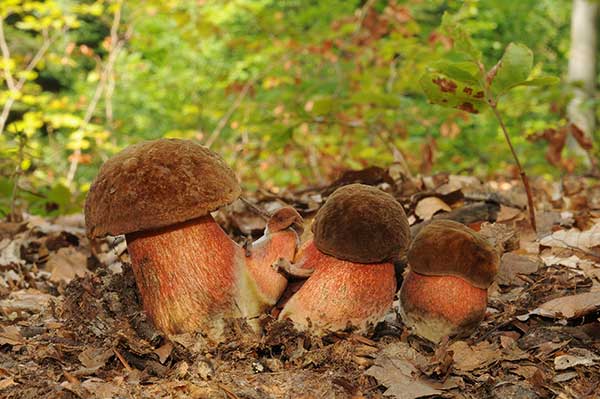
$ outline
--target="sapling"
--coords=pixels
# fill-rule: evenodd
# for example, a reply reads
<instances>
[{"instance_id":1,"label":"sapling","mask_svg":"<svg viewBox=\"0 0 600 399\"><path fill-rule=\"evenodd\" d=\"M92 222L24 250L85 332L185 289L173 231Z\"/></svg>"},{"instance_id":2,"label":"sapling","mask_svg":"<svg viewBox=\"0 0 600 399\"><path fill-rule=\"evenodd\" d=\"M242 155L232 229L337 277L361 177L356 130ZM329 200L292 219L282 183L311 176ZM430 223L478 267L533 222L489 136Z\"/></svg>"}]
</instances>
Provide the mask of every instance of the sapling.
<instances>
[{"instance_id":1,"label":"sapling","mask_svg":"<svg viewBox=\"0 0 600 399\"><path fill-rule=\"evenodd\" d=\"M529 78L533 65L533 52L523 44L511 43L507 46L501 59L490 69L485 68L481 52L477 49L468 33L462 26L458 24L453 16L446 14L443 16L441 29L453 40L455 51L465 57L463 61L459 62L446 60L442 60L430 66L427 71L419 81L430 102L448 107L457 108L470 113L479 113L487 107L491 109L499 124L516 164L527 195L530 224L535 232L536 227L533 197L527 176L513 146L502 116L498 109L498 103L502 96L512 89L518 86L541 86L555 83L559 80L554 77L541 77L533 79Z\"/></svg>"}]
</instances>

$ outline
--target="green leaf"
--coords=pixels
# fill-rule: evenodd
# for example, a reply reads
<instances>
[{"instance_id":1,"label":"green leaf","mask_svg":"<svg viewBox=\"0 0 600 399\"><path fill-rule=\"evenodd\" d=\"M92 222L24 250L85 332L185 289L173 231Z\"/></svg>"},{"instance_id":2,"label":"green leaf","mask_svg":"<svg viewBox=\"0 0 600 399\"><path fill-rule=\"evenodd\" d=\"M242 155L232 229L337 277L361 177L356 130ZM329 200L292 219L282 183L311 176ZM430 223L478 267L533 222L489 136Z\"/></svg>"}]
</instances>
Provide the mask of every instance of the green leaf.
<instances>
[{"instance_id":1,"label":"green leaf","mask_svg":"<svg viewBox=\"0 0 600 399\"><path fill-rule=\"evenodd\" d=\"M464 53L474 62L480 62L482 58L482 53L475 45L468 31L461 25L456 16L445 12L442 18L441 30L453 40L453 46L456 51Z\"/></svg>"},{"instance_id":2,"label":"green leaf","mask_svg":"<svg viewBox=\"0 0 600 399\"><path fill-rule=\"evenodd\" d=\"M312 100L312 106L310 112L315 115L325 115L332 112L335 105L334 98L331 96L320 95L316 96Z\"/></svg>"},{"instance_id":3,"label":"green leaf","mask_svg":"<svg viewBox=\"0 0 600 399\"><path fill-rule=\"evenodd\" d=\"M531 79L521 82L514 86L512 87L519 86L548 86L557 84L561 81L558 77L550 76L542 76L544 77L540 77Z\"/></svg>"},{"instance_id":4,"label":"green leaf","mask_svg":"<svg viewBox=\"0 0 600 399\"><path fill-rule=\"evenodd\" d=\"M460 81L466 83L474 85L479 85L480 80L478 79L479 70L475 64L471 62L454 62L445 60L441 60L431 65L432 69L449 77Z\"/></svg>"},{"instance_id":5,"label":"green leaf","mask_svg":"<svg viewBox=\"0 0 600 399\"><path fill-rule=\"evenodd\" d=\"M483 89L478 85L474 85L452 78L447 75L435 71L431 71L422 76L420 83L424 91L430 102L447 107L460 109L467 112L474 113L478 113L486 106Z\"/></svg>"},{"instance_id":6,"label":"green leaf","mask_svg":"<svg viewBox=\"0 0 600 399\"><path fill-rule=\"evenodd\" d=\"M522 44L510 43L507 47L502 58L490 72L488 75L488 84L491 84L491 89L494 94L499 96L507 92L509 89L526 81L530 74L533 66L533 53L528 47Z\"/></svg>"}]
</instances>

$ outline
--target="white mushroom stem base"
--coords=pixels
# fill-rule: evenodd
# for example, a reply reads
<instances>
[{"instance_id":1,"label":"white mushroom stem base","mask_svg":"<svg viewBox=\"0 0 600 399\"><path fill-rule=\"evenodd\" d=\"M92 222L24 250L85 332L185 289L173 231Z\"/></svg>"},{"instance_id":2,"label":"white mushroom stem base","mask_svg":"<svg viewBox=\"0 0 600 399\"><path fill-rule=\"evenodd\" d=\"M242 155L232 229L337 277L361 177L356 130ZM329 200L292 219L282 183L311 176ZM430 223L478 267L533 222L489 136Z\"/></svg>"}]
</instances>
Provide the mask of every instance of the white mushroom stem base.
<instances>
[{"instance_id":1,"label":"white mushroom stem base","mask_svg":"<svg viewBox=\"0 0 600 399\"><path fill-rule=\"evenodd\" d=\"M199 218L162 229L126 235L132 266L145 311L156 327L168 335L199 330L214 339L220 339L226 318L246 317L251 318L256 316L267 307L275 303L287 285L287 280L271 268L271 264L280 256L293 259L297 238L293 231L287 230L271 234L256 242L250 249L250 256L246 257L245 251L228 237L211 216L207 215Z\"/></svg>"}]
</instances>

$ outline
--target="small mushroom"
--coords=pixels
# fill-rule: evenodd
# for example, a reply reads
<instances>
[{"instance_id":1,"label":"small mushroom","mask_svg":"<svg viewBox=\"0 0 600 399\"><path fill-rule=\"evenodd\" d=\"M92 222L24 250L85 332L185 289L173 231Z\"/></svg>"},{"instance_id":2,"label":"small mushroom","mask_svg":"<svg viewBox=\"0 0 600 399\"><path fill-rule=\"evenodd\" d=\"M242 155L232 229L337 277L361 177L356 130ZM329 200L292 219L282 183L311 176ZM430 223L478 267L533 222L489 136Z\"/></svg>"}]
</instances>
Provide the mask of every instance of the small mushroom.
<instances>
[{"instance_id":1,"label":"small mushroom","mask_svg":"<svg viewBox=\"0 0 600 399\"><path fill-rule=\"evenodd\" d=\"M461 224L450 220L434 220L423 228L414 239L408 253L409 270L405 278L400 291L401 315L405 323L418 335L436 343L446 336L466 336L472 333L484 318L487 305L487 290L493 281L498 269L499 257L496 251L481 235Z\"/></svg>"},{"instance_id":2,"label":"small mushroom","mask_svg":"<svg viewBox=\"0 0 600 399\"><path fill-rule=\"evenodd\" d=\"M284 219L276 231L265 231L265 235L249 247L249 254L229 237L214 220L210 212L234 201L240 195L240 187L233 172L218 155L207 148L187 140L161 139L131 146L104 163L91 187L86 200L85 211L87 233L90 238L121 234L125 234L134 273L145 311L157 328L169 335L201 329L210 337L220 339L226 317L253 317L275 303L287 285L286 279L272 269L271 264L279 257L293 259L297 246L298 237L291 227L298 221L295 217ZM275 213L273 220L279 221L283 214L295 213L292 209L285 208Z\"/></svg>"},{"instance_id":3,"label":"small mushroom","mask_svg":"<svg viewBox=\"0 0 600 399\"><path fill-rule=\"evenodd\" d=\"M314 238L303 245L295 260L295 269L315 270L301 287L286 303L279 317L291 319L299 329L310 329L318 333L330 330L340 330L352 326L364 331L368 325L377 321L391 308L396 290L396 284L393 259L403 255L408 247L410 234L408 222L402 206L390 195L376 188L360 184L352 184L340 188L331 195L316 216L312 227Z\"/></svg>"}]
</instances>

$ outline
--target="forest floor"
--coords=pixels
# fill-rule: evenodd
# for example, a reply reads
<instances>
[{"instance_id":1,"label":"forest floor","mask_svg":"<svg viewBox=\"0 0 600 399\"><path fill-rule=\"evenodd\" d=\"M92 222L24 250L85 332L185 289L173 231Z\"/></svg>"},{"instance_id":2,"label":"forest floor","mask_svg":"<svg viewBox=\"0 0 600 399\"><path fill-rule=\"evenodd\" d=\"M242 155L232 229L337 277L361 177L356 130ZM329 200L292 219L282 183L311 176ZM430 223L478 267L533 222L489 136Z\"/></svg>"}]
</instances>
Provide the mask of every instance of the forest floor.
<instances>
[{"instance_id":1,"label":"forest floor","mask_svg":"<svg viewBox=\"0 0 600 399\"><path fill-rule=\"evenodd\" d=\"M261 234L266 222L248 202L267 212L287 203L296 207L308 222L334 188L354 181L378 186L394 195L405 207L414 232L425 219L444 217L458 220L481 232L503 253L498 277L489 290L488 312L479 329L468 338L445 341L437 346L410 334L393 311L367 335L339 331L320 338L296 331L290 323L263 316L261 335L250 332L242 322L232 321L228 340L218 345L206 341L201 335L184 334L166 339L147 322L141 307L122 236L91 242L86 238L82 214L48 218L27 215L22 223L0 222L0 397L25 399L56 398L403 398L437 397L476 398L600 398L600 182L571 176L557 182L533 179L538 229L537 235L529 226L525 209L526 198L518 180L495 179L483 182L473 177L441 175L410 180L393 168L348 172L331 185L275 194L259 190L220 212L216 220L239 242Z\"/></svg>"}]
</instances>

